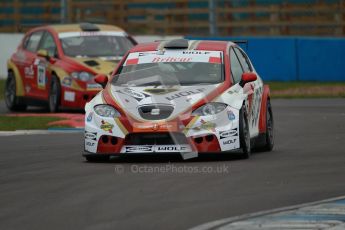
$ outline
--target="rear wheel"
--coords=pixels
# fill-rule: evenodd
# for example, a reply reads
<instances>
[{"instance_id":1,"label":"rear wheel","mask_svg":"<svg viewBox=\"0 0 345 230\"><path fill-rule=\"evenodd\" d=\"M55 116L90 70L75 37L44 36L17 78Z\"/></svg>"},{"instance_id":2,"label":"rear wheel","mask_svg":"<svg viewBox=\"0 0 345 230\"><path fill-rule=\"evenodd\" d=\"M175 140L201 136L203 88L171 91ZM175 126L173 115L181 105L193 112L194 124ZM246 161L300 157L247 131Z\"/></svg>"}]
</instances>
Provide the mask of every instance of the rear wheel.
<instances>
[{"instance_id":1,"label":"rear wheel","mask_svg":"<svg viewBox=\"0 0 345 230\"><path fill-rule=\"evenodd\" d=\"M256 139L255 144L255 150L260 151L270 151L273 149L274 145L274 124L272 108L269 100L268 99L266 106L266 126L265 133L261 133Z\"/></svg>"},{"instance_id":2,"label":"rear wheel","mask_svg":"<svg viewBox=\"0 0 345 230\"><path fill-rule=\"evenodd\" d=\"M8 72L8 75L5 86L5 102L8 109L12 111L23 111L25 110L27 106L22 100L22 99L17 96L16 87L16 80L13 72Z\"/></svg>"},{"instance_id":3,"label":"rear wheel","mask_svg":"<svg viewBox=\"0 0 345 230\"><path fill-rule=\"evenodd\" d=\"M53 74L50 86L49 99L49 103L48 101L49 107L49 111L53 113L53 112L57 112L59 110L60 102L61 91L61 87L59 79L55 76Z\"/></svg>"},{"instance_id":4,"label":"rear wheel","mask_svg":"<svg viewBox=\"0 0 345 230\"><path fill-rule=\"evenodd\" d=\"M239 130L240 128L240 147L242 148L242 152L241 157L245 159L249 158L251 154L251 144L249 128L247 116L244 107L242 107L242 108L240 111Z\"/></svg>"},{"instance_id":5,"label":"rear wheel","mask_svg":"<svg viewBox=\"0 0 345 230\"><path fill-rule=\"evenodd\" d=\"M273 149L274 145L274 125L272 108L269 100L267 101L266 122L266 126L265 143L263 149L267 151L271 151Z\"/></svg>"}]
</instances>

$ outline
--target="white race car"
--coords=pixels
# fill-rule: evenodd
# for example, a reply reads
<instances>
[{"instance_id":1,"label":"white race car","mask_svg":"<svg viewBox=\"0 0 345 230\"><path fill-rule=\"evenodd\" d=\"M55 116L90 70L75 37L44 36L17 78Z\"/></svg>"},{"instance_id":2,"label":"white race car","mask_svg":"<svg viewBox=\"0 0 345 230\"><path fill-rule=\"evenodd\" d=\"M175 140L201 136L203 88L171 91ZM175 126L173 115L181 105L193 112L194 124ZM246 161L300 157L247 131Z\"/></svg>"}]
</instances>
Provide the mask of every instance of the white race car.
<instances>
[{"instance_id":1,"label":"white race car","mask_svg":"<svg viewBox=\"0 0 345 230\"><path fill-rule=\"evenodd\" d=\"M103 160L107 159L111 156L118 156L128 154L153 154L174 153L181 154L184 159L195 157L203 153L209 153L218 154L239 152L231 150L241 150L242 158L249 158L252 148L270 151L274 144L272 107L271 109L269 87L263 83L245 52L233 42L217 41L200 41L179 39L177 40L140 44L131 49L121 62L110 78L104 75L99 75L94 79L105 88L93 98L85 107L85 148L84 155L88 161Z\"/></svg>"}]
</instances>

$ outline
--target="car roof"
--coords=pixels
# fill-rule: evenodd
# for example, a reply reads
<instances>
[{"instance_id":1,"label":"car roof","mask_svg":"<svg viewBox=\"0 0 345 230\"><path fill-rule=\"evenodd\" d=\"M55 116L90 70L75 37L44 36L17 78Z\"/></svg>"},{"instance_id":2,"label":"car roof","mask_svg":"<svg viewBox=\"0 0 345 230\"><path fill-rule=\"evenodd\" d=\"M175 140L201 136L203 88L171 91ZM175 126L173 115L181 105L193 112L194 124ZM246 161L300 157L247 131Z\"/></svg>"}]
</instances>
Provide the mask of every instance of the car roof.
<instances>
[{"instance_id":1,"label":"car roof","mask_svg":"<svg viewBox=\"0 0 345 230\"><path fill-rule=\"evenodd\" d=\"M55 31L56 33L71 32L81 32L84 30L81 28L81 24L57 24L55 25L48 25L34 28L33 30L45 29L49 29ZM99 28L99 31L107 31L122 32L126 32L121 28L113 25L97 24L90 24Z\"/></svg>"},{"instance_id":2,"label":"car roof","mask_svg":"<svg viewBox=\"0 0 345 230\"><path fill-rule=\"evenodd\" d=\"M185 40L188 41L188 47L182 48L180 49L193 50L198 50L219 51L223 51L225 52L229 47L230 46L235 46L236 44L232 42L228 41L219 41L199 40ZM130 50L131 53L136 52L154 51L164 49L168 49L170 48L165 48L165 44L170 43L175 40L170 40L168 41L158 41L146 43L141 43L134 47ZM182 39L177 39L180 40Z\"/></svg>"}]
</instances>

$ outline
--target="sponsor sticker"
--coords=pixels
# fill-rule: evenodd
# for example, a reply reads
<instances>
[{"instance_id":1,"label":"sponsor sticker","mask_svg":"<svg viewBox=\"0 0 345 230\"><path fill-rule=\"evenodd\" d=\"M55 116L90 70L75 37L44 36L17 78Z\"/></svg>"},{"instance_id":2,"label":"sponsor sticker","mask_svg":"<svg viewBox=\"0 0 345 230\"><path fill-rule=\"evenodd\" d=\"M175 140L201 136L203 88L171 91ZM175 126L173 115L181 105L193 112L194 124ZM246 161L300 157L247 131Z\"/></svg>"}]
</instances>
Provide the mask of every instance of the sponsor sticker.
<instances>
[{"instance_id":1,"label":"sponsor sticker","mask_svg":"<svg viewBox=\"0 0 345 230\"><path fill-rule=\"evenodd\" d=\"M145 92L156 95L162 95L173 92L179 90L175 88L147 88L149 89L145 89L144 92Z\"/></svg>"},{"instance_id":2,"label":"sponsor sticker","mask_svg":"<svg viewBox=\"0 0 345 230\"><path fill-rule=\"evenodd\" d=\"M235 120L235 118L236 118L234 113L232 111L228 111L227 113L228 115L228 119L231 121Z\"/></svg>"},{"instance_id":3,"label":"sponsor sticker","mask_svg":"<svg viewBox=\"0 0 345 230\"><path fill-rule=\"evenodd\" d=\"M136 152L153 152L153 146L125 146L125 151L123 151L127 153Z\"/></svg>"},{"instance_id":4,"label":"sponsor sticker","mask_svg":"<svg viewBox=\"0 0 345 230\"><path fill-rule=\"evenodd\" d=\"M121 152L130 153L150 153L155 152L159 153L170 152L189 152L191 151L191 147L188 145L127 145L122 148Z\"/></svg>"},{"instance_id":5,"label":"sponsor sticker","mask_svg":"<svg viewBox=\"0 0 345 230\"><path fill-rule=\"evenodd\" d=\"M64 86L70 87L72 84L72 79L69 77L65 77L64 79L63 77L62 84Z\"/></svg>"},{"instance_id":6,"label":"sponsor sticker","mask_svg":"<svg viewBox=\"0 0 345 230\"><path fill-rule=\"evenodd\" d=\"M90 112L88 116L87 117L87 122L91 122L93 117L93 112Z\"/></svg>"},{"instance_id":7,"label":"sponsor sticker","mask_svg":"<svg viewBox=\"0 0 345 230\"><path fill-rule=\"evenodd\" d=\"M93 140L95 141L97 137L97 132L91 132L85 131L84 137L86 138L84 139Z\"/></svg>"},{"instance_id":8,"label":"sponsor sticker","mask_svg":"<svg viewBox=\"0 0 345 230\"><path fill-rule=\"evenodd\" d=\"M33 65L28 66L30 67L25 67L24 69L25 77L30 78L32 78L34 76L34 72Z\"/></svg>"},{"instance_id":9,"label":"sponsor sticker","mask_svg":"<svg viewBox=\"0 0 345 230\"><path fill-rule=\"evenodd\" d=\"M162 145L163 146L155 146L155 152L187 152L191 151L191 150L190 146L186 145L170 145L166 146Z\"/></svg>"},{"instance_id":10,"label":"sponsor sticker","mask_svg":"<svg viewBox=\"0 0 345 230\"><path fill-rule=\"evenodd\" d=\"M216 124L212 122L206 121L202 119L200 120L201 124L195 127L191 128L193 130L198 131L202 130L206 130L214 132L217 130L215 130Z\"/></svg>"},{"instance_id":11,"label":"sponsor sticker","mask_svg":"<svg viewBox=\"0 0 345 230\"><path fill-rule=\"evenodd\" d=\"M151 62L153 63L164 62L191 62L193 59L190 57L178 57L170 56L168 57L154 57Z\"/></svg>"},{"instance_id":12,"label":"sponsor sticker","mask_svg":"<svg viewBox=\"0 0 345 230\"><path fill-rule=\"evenodd\" d=\"M38 65L37 68L37 83L39 88L45 88L46 84L46 69L44 65Z\"/></svg>"},{"instance_id":13,"label":"sponsor sticker","mask_svg":"<svg viewBox=\"0 0 345 230\"><path fill-rule=\"evenodd\" d=\"M153 51L145 52L138 52L130 53L124 65L146 64L147 63L157 63L180 62L194 62L215 63L219 64L222 63L222 51L189 51L171 50L167 50L163 52L151 52Z\"/></svg>"},{"instance_id":14,"label":"sponsor sticker","mask_svg":"<svg viewBox=\"0 0 345 230\"><path fill-rule=\"evenodd\" d=\"M63 32L58 34L59 38L79 37L86 36L124 36L127 34L123 32L109 31L83 31L81 32Z\"/></svg>"},{"instance_id":15,"label":"sponsor sticker","mask_svg":"<svg viewBox=\"0 0 345 230\"><path fill-rule=\"evenodd\" d=\"M100 122L102 123L100 127L101 129L107 132L112 133L112 130L114 126L115 125L111 124L110 123L103 120Z\"/></svg>"},{"instance_id":16,"label":"sponsor sticker","mask_svg":"<svg viewBox=\"0 0 345 230\"><path fill-rule=\"evenodd\" d=\"M133 123L133 131L140 131L147 130L151 131L151 130L155 131L159 130L163 131L172 130L176 130L177 128L177 123L173 122L169 122L171 123Z\"/></svg>"},{"instance_id":17,"label":"sponsor sticker","mask_svg":"<svg viewBox=\"0 0 345 230\"><path fill-rule=\"evenodd\" d=\"M230 140L223 141L223 145L235 144L233 143L235 143L237 139L228 139Z\"/></svg>"},{"instance_id":18,"label":"sponsor sticker","mask_svg":"<svg viewBox=\"0 0 345 230\"><path fill-rule=\"evenodd\" d=\"M201 93L205 91L207 89L205 88L199 88L199 89L184 91L176 93L167 97L165 97L166 99L170 101L183 97L185 97Z\"/></svg>"},{"instance_id":19,"label":"sponsor sticker","mask_svg":"<svg viewBox=\"0 0 345 230\"><path fill-rule=\"evenodd\" d=\"M99 84L95 83L90 83L88 84L87 85L87 89L100 89L103 87Z\"/></svg>"},{"instance_id":20,"label":"sponsor sticker","mask_svg":"<svg viewBox=\"0 0 345 230\"><path fill-rule=\"evenodd\" d=\"M236 128L234 129L233 129L226 131L220 131L219 133L220 139L228 138L229 137L233 136L237 136L238 132L238 129Z\"/></svg>"},{"instance_id":21,"label":"sponsor sticker","mask_svg":"<svg viewBox=\"0 0 345 230\"><path fill-rule=\"evenodd\" d=\"M116 91L116 92L124 94L133 98L140 102L142 100L147 97L151 97L150 96L144 93L139 92L134 90L135 89L128 88L124 88L124 89Z\"/></svg>"},{"instance_id":22,"label":"sponsor sticker","mask_svg":"<svg viewBox=\"0 0 345 230\"><path fill-rule=\"evenodd\" d=\"M95 142L85 141L86 146L93 147L95 144Z\"/></svg>"},{"instance_id":23,"label":"sponsor sticker","mask_svg":"<svg viewBox=\"0 0 345 230\"><path fill-rule=\"evenodd\" d=\"M74 92L66 91L64 93L64 97L65 101L67 101L74 102L75 100L75 93Z\"/></svg>"}]
</instances>

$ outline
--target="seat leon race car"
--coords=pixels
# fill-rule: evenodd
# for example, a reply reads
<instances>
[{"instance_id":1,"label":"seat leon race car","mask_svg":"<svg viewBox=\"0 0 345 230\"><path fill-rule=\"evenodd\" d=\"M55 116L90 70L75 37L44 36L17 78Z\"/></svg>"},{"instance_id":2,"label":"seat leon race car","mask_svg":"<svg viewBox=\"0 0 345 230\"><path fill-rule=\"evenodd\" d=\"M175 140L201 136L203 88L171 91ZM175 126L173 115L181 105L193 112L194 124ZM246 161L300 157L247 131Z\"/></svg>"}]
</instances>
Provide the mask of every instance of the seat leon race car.
<instances>
[{"instance_id":1,"label":"seat leon race car","mask_svg":"<svg viewBox=\"0 0 345 230\"><path fill-rule=\"evenodd\" d=\"M87 23L80 24L58 25L53 25L38 27L31 30L25 35L17 50L8 61L8 75L6 83L5 96L6 105L11 110L23 110L29 105L48 105L51 112L56 112L60 106L70 108L83 109L87 101L91 100L94 95L101 90L101 86L94 81L94 77L98 74L110 74L115 68L126 52L137 43L124 31L116 26L106 25L99 25Z\"/></svg>"},{"instance_id":2,"label":"seat leon race car","mask_svg":"<svg viewBox=\"0 0 345 230\"><path fill-rule=\"evenodd\" d=\"M157 154L174 153L181 154L184 159L195 157L199 154L207 153L218 154L235 152L245 158L249 157L252 149L272 150L274 144L273 127L273 118L269 87L263 83L245 52L233 42L217 41L193 41L179 39L177 40L140 44L132 48L109 79L104 75L98 75L95 80L103 85L104 89L93 98L85 107L85 148L84 155L89 161L109 158L109 156L117 156L133 154Z\"/></svg>"}]
</instances>

